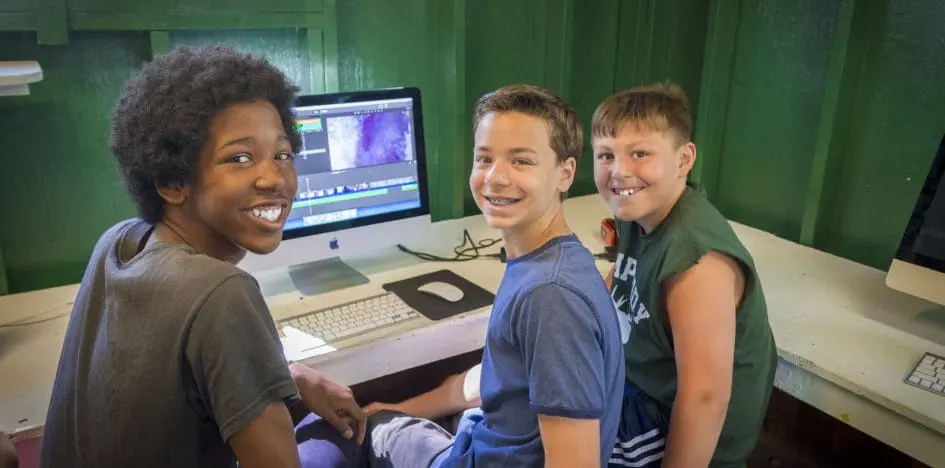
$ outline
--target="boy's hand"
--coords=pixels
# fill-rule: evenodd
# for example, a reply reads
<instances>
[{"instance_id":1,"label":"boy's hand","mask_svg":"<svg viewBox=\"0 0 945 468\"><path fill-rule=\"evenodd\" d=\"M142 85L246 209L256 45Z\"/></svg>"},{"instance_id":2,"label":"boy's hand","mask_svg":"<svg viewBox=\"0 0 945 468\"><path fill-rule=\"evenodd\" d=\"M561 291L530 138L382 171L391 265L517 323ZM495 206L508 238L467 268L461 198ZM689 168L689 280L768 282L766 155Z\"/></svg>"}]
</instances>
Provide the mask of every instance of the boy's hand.
<instances>
[{"instance_id":1,"label":"boy's hand","mask_svg":"<svg viewBox=\"0 0 945 468\"><path fill-rule=\"evenodd\" d=\"M395 411L403 413L403 411L398 404L385 403L379 402L373 402L363 408L365 415L369 417L369 416L380 411L387 410Z\"/></svg>"},{"instance_id":2,"label":"boy's hand","mask_svg":"<svg viewBox=\"0 0 945 468\"><path fill-rule=\"evenodd\" d=\"M11 439L7 435L0 431L0 468L16 468L18 465L18 458L15 447Z\"/></svg>"},{"instance_id":3,"label":"boy's hand","mask_svg":"<svg viewBox=\"0 0 945 468\"><path fill-rule=\"evenodd\" d=\"M366 430L366 418L365 414L355 400L353 394L349 388L335 383L322 374L302 364L294 363L289 366L294 380L299 388L302 400L308 409L328 422L335 428L348 440L355 435L352 425L357 426L357 443L363 443Z\"/></svg>"}]
</instances>

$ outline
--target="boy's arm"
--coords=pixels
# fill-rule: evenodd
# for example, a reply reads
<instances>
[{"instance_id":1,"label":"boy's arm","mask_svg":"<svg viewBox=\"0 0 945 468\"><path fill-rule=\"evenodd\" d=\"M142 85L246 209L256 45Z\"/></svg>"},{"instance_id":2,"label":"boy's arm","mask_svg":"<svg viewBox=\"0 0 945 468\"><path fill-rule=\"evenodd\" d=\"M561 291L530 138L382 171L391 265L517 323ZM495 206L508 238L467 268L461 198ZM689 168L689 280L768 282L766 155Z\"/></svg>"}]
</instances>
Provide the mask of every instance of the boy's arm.
<instances>
[{"instance_id":1,"label":"boy's arm","mask_svg":"<svg viewBox=\"0 0 945 468\"><path fill-rule=\"evenodd\" d=\"M240 274L228 278L210 292L192 321L185 344L185 355L196 394L192 404L199 416L216 422L221 439L229 444L242 466L278 466L297 467L299 463L292 422L285 402L298 396L298 389L289 372L270 313L258 288L251 276Z\"/></svg>"},{"instance_id":2,"label":"boy's arm","mask_svg":"<svg viewBox=\"0 0 945 468\"><path fill-rule=\"evenodd\" d=\"M365 407L365 413L369 415L383 409L392 409L408 415L432 420L449 415L458 413L470 408L477 407L480 403L479 385L481 373L481 363L462 373L453 375L444 380L442 384L434 389L397 404L373 403Z\"/></svg>"},{"instance_id":3,"label":"boy's arm","mask_svg":"<svg viewBox=\"0 0 945 468\"><path fill-rule=\"evenodd\" d=\"M731 394L733 370L736 307L744 291L744 275L738 263L729 256L713 252L702 257L695 266L668 279L664 283L668 313L674 342L678 384L670 421L668 438L663 467L687 467L708 466L715 450L726 415Z\"/></svg>"},{"instance_id":4,"label":"boy's arm","mask_svg":"<svg viewBox=\"0 0 945 468\"><path fill-rule=\"evenodd\" d=\"M513 326L525 362L525 370L528 380L530 409L538 415L540 433L545 453L545 467L579 467L600 466L601 443L599 432L599 421L606 408L605 378L607 365L600 344L603 334L595 312L587 301L573 291L553 283L536 288L524 300L512 320Z\"/></svg>"},{"instance_id":5,"label":"boy's arm","mask_svg":"<svg viewBox=\"0 0 945 468\"><path fill-rule=\"evenodd\" d=\"M11 439L7 435L0 431L0 468L15 468L19 465L16 449Z\"/></svg>"},{"instance_id":6,"label":"boy's arm","mask_svg":"<svg viewBox=\"0 0 945 468\"><path fill-rule=\"evenodd\" d=\"M300 467L300 461L295 439L292 422L289 412L284 403L275 401L265 408L261 414L244 427L236 432L228 441L238 461L241 468L283 467L290 468Z\"/></svg>"},{"instance_id":7,"label":"boy's arm","mask_svg":"<svg viewBox=\"0 0 945 468\"><path fill-rule=\"evenodd\" d=\"M615 273L616 265L616 264L612 266L609 272L604 278L605 283L608 290L612 289L612 281Z\"/></svg>"},{"instance_id":8,"label":"boy's arm","mask_svg":"<svg viewBox=\"0 0 945 468\"><path fill-rule=\"evenodd\" d=\"M588 467L598 467L600 463L600 431L598 419L576 419L538 414L539 428L544 449L546 468L571 467L579 468Z\"/></svg>"}]
</instances>

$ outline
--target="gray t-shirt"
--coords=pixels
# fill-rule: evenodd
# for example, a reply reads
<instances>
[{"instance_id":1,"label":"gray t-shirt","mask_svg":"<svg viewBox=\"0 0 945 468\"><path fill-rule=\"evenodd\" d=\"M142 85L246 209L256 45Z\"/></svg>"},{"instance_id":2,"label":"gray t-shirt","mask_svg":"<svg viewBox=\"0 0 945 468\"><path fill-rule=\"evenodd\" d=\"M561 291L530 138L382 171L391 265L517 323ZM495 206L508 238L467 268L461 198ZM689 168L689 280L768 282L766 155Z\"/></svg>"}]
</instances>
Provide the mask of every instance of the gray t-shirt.
<instances>
[{"instance_id":1,"label":"gray t-shirt","mask_svg":"<svg viewBox=\"0 0 945 468\"><path fill-rule=\"evenodd\" d=\"M139 253L138 241L151 227L134 218L110 228L97 243L82 281L67 330L46 422L41 467L233 467L237 462L226 441L276 400L292 403L298 400L298 389L291 378L275 326L255 280L240 269L179 244L155 243Z\"/></svg>"}]
</instances>

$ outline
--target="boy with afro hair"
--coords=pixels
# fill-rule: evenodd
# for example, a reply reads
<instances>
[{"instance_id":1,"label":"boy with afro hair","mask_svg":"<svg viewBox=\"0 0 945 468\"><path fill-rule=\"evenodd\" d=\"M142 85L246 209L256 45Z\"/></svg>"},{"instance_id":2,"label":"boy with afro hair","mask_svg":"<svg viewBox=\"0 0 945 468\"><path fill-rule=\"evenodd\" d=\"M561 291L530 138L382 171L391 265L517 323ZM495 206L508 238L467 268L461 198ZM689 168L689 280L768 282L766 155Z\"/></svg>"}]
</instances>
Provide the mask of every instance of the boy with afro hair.
<instances>
[{"instance_id":1,"label":"boy with afro hair","mask_svg":"<svg viewBox=\"0 0 945 468\"><path fill-rule=\"evenodd\" d=\"M297 90L280 71L265 60L236 52L230 47L210 46L197 49L183 47L155 59L127 83L113 116L109 146L140 217L118 222L97 241L81 283L67 330L47 416L42 451L42 466L101 467L234 467L297 467L301 458L312 458L311 466L334 466L356 457L364 434L364 417L350 391L305 366L286 362L272 318L255 279L235 265L250 251L262 255L276 249L298 185L292 156L301 144L290 112ZM323 417L294 434L289 408L300 405ZM297 447L296 436L302 434L311 439Z\"/></svg>"}]
</instances>

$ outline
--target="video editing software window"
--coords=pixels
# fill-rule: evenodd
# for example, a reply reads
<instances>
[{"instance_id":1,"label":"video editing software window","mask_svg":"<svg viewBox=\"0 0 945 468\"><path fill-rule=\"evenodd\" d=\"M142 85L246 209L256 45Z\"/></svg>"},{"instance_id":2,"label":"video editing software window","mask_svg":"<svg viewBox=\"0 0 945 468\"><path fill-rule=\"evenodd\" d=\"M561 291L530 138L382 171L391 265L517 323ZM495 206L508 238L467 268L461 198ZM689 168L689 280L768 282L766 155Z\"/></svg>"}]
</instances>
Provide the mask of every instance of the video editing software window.
<instances>
[{"instance_id":1,"label":"video editing software window","mask_svg":"<svg viewBox=\"0 0 945 468\"><path fill-rule=\"evenodd\" d=\"M416 208L421 205L417 179L418 173L414 137L412 100L408 98L400 98L365 102L298 107L294 109L297 128L302 136L302 148L296 155L295 164L298 175L298 191L285 227L286 231L312 226Z\"/></svg>"}]
</instances>

